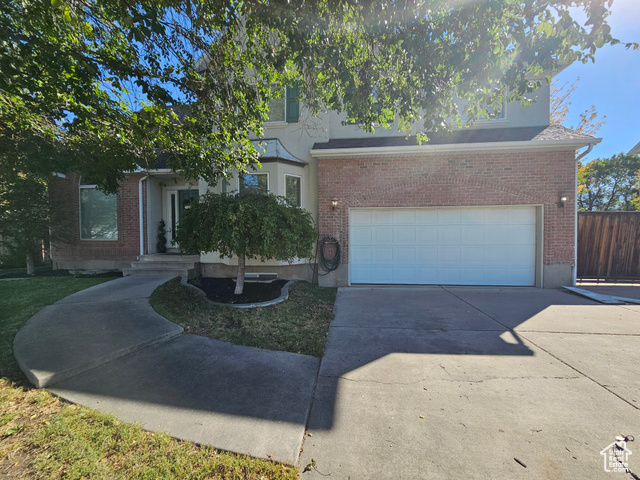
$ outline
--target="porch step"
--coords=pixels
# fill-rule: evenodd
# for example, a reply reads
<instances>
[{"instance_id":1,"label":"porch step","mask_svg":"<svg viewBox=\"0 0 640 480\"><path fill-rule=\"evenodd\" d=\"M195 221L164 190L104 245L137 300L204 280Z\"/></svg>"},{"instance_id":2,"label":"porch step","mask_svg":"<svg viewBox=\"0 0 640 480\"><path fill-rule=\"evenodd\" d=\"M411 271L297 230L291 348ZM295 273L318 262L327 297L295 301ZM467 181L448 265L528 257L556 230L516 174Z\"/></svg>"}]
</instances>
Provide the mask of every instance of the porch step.
<instances>
[{"instance_id":1,"label":"porch step","mask_svg":"<svg viewBox=\"0 0 640 480\"><path fill-rule=\"evenodd\" d=\"M130 268L123 269L123 276L140 275L174 275L189 279L194 278L198 275L199 255L168 255L156 254L154 255L143 255L137 262L132 262Z\"/></svg>"}]
</instances>

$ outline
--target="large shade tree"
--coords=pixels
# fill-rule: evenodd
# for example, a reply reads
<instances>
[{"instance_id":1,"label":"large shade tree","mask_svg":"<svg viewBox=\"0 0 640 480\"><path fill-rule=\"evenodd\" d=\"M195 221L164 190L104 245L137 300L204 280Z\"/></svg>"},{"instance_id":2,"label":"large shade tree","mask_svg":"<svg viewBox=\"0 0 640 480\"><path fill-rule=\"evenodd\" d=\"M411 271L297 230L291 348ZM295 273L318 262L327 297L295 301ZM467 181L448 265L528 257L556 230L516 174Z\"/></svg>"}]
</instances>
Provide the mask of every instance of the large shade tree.
<instances>
[{"instance_id":1,"label":"large shade tree","mask_svg":"<svg viewBox=\"0 0 640 480\"><path fill-rule=\"evenodd\" d=\"M500 108L506 91L510 100L529 101L532 93L559 64L592 61L598 47L616 42L605 19L613 2L601 0L413 0L390 2L383 0L280 0L237 2L218 0L142 0L135 2L116 0L5 0L0 8L0 162L7 168L23 172L77 171L97 179L104 189L114 192L124 171L153 167L158 151L166 152L169 166L185 175L214 181L231 168L243 169L258 157L249 139L252 134L260 136L270 97L281 94L283 85L298 83L300 96L313 113L325 109L348 111L349 121L361 123L367 130L397 122L402 128L435 131L475 120ZM31 149L39 155L11 155Z\"/></svg>"},{"instance_id":2,"label":"large shade tree","mask_svg":"<svg viewBox=\"0 0 640 480\"><path fill-rule=\"evenodd\" d=\"M295 258L308 258L312 256L313 243L316 238L316 232L309 212L288 202L285 197L253 193L237 195L233 194L216 194L208 193L189 205L178 226L176 240L182 251L205 253L216 252L222 258L237 257L238 264L235 294L243 294L246 259L260 258L262 261L272 259L289 262Z\"/></svg>"},{"instance_id":3,"label":"large shade tree","mask_svg":"<svg viewBox=\"0 0 640 480\"><path fill-rule=\"evenodd\" d=\"M626 155L622 153L603 159L599 158L578 167L578 206L581 211L636 211L640 210L640 155Z\"/></svg>"}]
</instances>

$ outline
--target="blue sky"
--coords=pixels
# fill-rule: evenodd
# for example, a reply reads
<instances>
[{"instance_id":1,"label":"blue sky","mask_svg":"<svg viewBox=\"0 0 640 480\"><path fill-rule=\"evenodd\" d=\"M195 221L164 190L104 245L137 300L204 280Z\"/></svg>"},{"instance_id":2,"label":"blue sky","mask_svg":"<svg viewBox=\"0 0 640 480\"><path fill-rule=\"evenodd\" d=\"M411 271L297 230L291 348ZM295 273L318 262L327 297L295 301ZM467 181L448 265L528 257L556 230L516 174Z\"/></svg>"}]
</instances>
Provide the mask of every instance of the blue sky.
<instances>
[{"instance_id":1,"label":"blue sky","mask_svg":"<svg viewBox=\"0 0 640 480\"><path fill-rule=\"evenodd\" d=\"M640 50L626 50L624 45L604 47L596 52L596 62L587 64L574 63L555 77L559 84L572 83L579 77L578 87L571 97L570 111L565 126L578 124L578 114L595 105L597 113L606 115L606 123L595 135L603 139L585 159L606 158L621 152L626 153L640 141ZM611 10L612 14L608 19L613 36L624 42L634 41L640 44L640 0L614 0Z\"/></svg>"}]
</instances>

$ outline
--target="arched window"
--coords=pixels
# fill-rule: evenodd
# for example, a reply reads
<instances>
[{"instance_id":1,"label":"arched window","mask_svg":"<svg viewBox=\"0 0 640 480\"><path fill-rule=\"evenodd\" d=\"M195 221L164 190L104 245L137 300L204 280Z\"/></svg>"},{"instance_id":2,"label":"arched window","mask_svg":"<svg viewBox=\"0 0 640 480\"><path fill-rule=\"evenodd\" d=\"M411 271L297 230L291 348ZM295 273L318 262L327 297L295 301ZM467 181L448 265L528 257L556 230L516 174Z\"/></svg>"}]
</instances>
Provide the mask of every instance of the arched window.
<instances>
[{"instance_id":1,"label":"arched window","mask_svg":"<svg viewBox=\"0 0 640 480\"><path fill-rule=\"evenodd\" d=\"M84 240L118 240L117 215L117 196L113 194L109 195L97 189L96 182L84 177L80 179L80 238Z\"/></svg>"}]
</instances>

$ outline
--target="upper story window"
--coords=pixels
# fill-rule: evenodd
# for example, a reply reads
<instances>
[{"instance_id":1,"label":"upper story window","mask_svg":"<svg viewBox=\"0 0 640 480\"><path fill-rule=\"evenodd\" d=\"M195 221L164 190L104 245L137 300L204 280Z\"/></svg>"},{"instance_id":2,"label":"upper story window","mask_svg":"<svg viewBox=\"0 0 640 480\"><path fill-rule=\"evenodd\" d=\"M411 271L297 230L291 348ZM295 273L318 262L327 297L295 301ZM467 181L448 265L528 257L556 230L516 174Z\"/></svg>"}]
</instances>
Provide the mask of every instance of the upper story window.
<instances>
[{"instance_id":1,"label":"upper story window","mask_svg":"<svg viewBox=\"0 0 640 480\"><path fill-rule=\"evenodd\" d=\"M284 89L284 93L281 97L272 99L268 102L269 110L267 122L280 122L295 123L299 121L299 111L298 86L289 86Z\"/></svg>"},{"instance_id":2,"label":"upper story window","mask_svg":"<svg viewBox=\"0 0 640 480\"><path fill-rule=\"evenodd\" d=\"M297 176L289 175L285 175L285 196L288 201L293 205L300 207L301 205L301 178Z\"/></svg>"},{"instance_id":3,"label":"upper story window","mask_svg":"<svg viewBox=\"0 0 640 480\"><path fill-rule=\"evenodd\" d=\"M239 175L239 194L254 193L263 194L267 194L269 190L268 185L268 173L247 173Z\"/></svg>"},{"instance_id":4,"label":"upper story window","mask_svg":"<svg viewBox=\"0 0 640 480\"><path fill-rule=\"evenodd\" d=\"M84 240L118 240L117 215L117 196L113 194L108 195L97 189L96 183L83 177L80 181L80 238Z\"/></svg>"}]
</instances>

